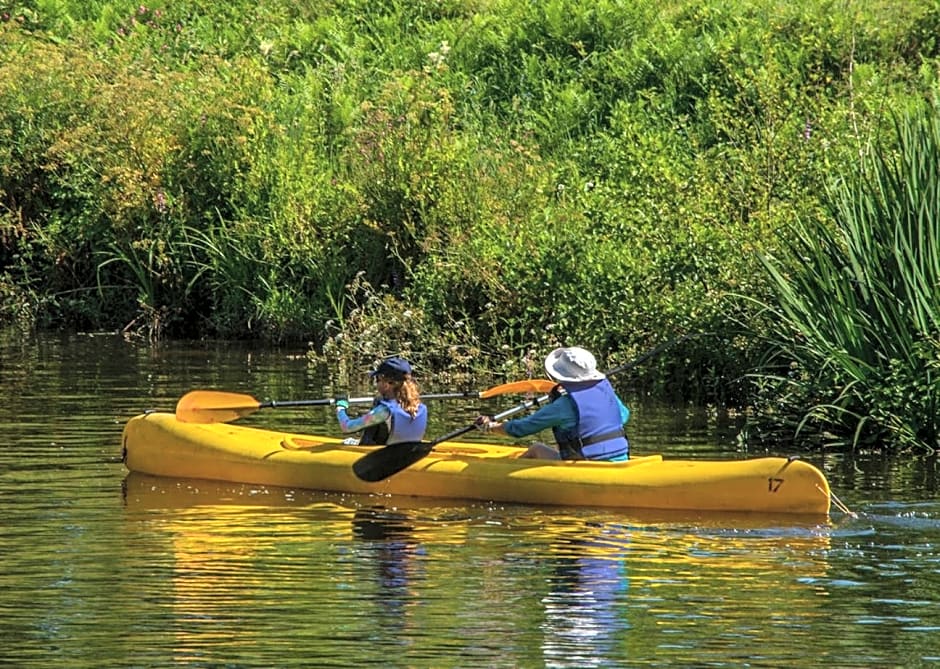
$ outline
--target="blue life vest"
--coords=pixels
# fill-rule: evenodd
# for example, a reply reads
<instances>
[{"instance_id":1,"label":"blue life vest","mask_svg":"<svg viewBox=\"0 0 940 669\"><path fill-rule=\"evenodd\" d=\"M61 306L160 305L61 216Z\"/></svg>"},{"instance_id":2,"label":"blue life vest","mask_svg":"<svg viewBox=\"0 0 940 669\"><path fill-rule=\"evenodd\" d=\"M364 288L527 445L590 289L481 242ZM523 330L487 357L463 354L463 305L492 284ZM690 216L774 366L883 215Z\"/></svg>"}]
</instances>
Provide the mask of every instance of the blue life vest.
<instances>
[{"instance_id":1,"label":"blue life vest","mask_svg":"<svg viewBox=\"0 0 940 669\"><path fill-rule=\"evenodd\" d=\"M607 379L595 381L562 384L566 392L573 402L578 416L577 424L573 430L556 427L553 430L562 459L580 459L601 460L624 459L629 457L629 444L624 433L619 403L613 387Z\"/></svg>"},{"instance_id":2,"label":"blue life vest","mask_svg":"<svg viewBox=\"0 0 940 669\"><path fill-rule=\"evenodd\" d=\"M426 430L428 416L426 405L419 403L417 414L413 417L401 407L397 400L380 400L389 410L391 414L389 421L389 432L386 444L422 441Z\"/></svg>"}]
</instances>

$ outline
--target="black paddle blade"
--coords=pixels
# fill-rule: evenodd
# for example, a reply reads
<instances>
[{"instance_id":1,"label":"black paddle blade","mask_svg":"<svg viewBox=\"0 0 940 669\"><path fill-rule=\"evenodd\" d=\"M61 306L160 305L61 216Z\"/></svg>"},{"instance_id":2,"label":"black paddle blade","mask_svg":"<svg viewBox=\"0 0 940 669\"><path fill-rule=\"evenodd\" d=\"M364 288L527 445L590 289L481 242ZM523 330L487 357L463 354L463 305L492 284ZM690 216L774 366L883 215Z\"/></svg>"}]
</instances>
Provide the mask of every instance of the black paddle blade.
<instances>
[{"instance_id":1,"label":"black paddle blade","mask_svg":"<svg viewBox=\"0 0 940 669\"><path fill-rule=\"evenodd\" d=\"M434 444L421 442L405 442L383 447L369 453L357 460L353 465L353 471L358 478L367 482L379 482L403 470L428 455L433 448Z\"/></svg>"}]
</instances>

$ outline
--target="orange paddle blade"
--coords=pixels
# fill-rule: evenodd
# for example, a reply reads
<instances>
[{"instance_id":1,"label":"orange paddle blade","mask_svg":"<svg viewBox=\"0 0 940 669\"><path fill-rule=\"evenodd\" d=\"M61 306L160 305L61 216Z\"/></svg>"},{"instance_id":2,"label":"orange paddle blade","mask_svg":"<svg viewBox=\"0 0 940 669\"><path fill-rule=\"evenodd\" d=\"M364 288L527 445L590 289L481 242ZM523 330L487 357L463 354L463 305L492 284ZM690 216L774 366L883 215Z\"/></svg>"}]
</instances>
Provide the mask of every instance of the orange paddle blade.
<instances>
[{"instance_id":1,"label":"orange paddle blade","mask_svg":"<svg viewBox=\"0 0 940 669\"><path fill-rule=\"evenodd\" d=\"M182 422L195 423L205 423L228 422L252 414L261 408L260 402L250 395L237 393L216 391L191 391L182 397L178 402L176 409L176 419Z\"/></svg>"},{"instance_id":2,"label":"orange paddle blade","mask_svg":"<svg viewBox=\"0 0 940 669\"><path fill-rule=\"evenodd\" d=\"M484 399L505 394L523 394L530 393L545 394L558 384L548 379L528 379L526 380L505 383L480 392L480 397Z\"/></svg>"}]
</instances>

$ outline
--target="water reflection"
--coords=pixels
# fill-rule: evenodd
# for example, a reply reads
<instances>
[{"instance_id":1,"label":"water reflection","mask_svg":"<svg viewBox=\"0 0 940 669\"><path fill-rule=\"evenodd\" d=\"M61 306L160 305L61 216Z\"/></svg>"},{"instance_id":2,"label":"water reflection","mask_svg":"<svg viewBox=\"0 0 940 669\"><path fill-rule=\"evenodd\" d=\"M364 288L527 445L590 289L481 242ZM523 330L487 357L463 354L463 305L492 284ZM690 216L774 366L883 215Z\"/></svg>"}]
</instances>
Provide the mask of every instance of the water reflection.
<instances>
[{"instance_id":1,"label":"water reflection","mask_svg":"<svg viewBox=\"0 0 940 669\"><path fill-rule=\"evenodd\" d=\"M593 537L589 534L561 538L550 546L551 571L548 580L550 590L542 600L545 621L541 627L544 637L542 649L546 666L561 666L572 663L582 667L609 666L615 655L617 641L629 626L623 604L628 588L626 550L620 541L606 537L604 528L598 527L598 536Z\"/></svg>"},{"instance_id":2,"label":"water reflection","mask_svg":"<svg viewBox=\"0 0 940 669\"><path fill-rule=\"evenodd\" d=\"M353 537L362 541L362 550L355 550L355 559L363 558L373 566L377 588L373 601L378 611L378 616L386 631L401 634L406 628L406 622L409 617L408 607L414 607L417 598L416 585L423 578L421 563L426 551L414 534L414 527L406 514L379 506L358 508L353 515L352 523Z\"/></svg>"},{"instance_id":3,"label":"water reflection","mask_svg":"<svg viewBox=\"0 0 940 669\"><path fill-rule=\"evenodd\" d=\"M243 485L227 486L209 482L163 479L130 475L123 480L126 546L137 562L128 577L135 590L147 593L135 614L139 626L163 630L160 643L152 642L138 666L162 666L153 658L170 656L174 665L187 666L320 666L332 657L355 656L356 640L341 632L358 624L360 612L354 602L361 599L358 583L342 574L337 547L349 542L352 510L346 506L292 491ZM303 653L292 650L292 644L302 644Z\"/></svg>"},{"instance_id":4,"label":"water reflection","mask_svg":"<svg viewBox=\"0 0 940 669\"><path fill-rule=\"evenodd\" d=\"M774 667L792 663L803 655L799 645L781 644L774 638L783 629L794 636L809 635L827 622L827 608L834 589L828 566L834 527L787 517L706 514L695 517L659 512L626 515L604 511L492 505L373 496L351 496L210 482L177 481L130 474L125 480L127 520L148 525L152 541L167 545L176 636L173 655L181 660L237 630L242 641L273 633L272 608L293 634L317 640L321 659L352 651L375 659L400 657L400 666L436 666L453 662L454 652L467 660L461 666L507 666L505 658L550 667L622 666L628 658L666 658L689 665L760 658ZM537 661L524 641L538 635ZM267 613L255 620L246 605ZM242 620L228 624L236 608Z\"/></svg>"}]
</instances>

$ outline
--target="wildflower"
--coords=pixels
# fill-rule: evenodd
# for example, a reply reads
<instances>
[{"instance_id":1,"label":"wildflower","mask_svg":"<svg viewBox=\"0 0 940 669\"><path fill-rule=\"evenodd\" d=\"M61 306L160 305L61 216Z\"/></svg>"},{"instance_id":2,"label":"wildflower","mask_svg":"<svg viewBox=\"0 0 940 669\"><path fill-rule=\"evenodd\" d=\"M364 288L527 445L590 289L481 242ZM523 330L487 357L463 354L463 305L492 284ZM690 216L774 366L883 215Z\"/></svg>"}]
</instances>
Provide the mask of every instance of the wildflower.
<instances>
[{"instance_id":1,"label":"wildflower","mask_svg":"<svg viewBox=\"0 0 940 669\"><path fill-rule=\"evenodd\" d=\"M154 196L153 200L155 209L161 213L165 213L167 210L167 202L165 194L161 189Z\"/></svg>"},{"instance_id":2,"label":"wildflower","mask_svg":"<svg viewBox=\"0 0 940 669\"><path fill-rule=\"evenodd\" d=\"M444 64L447 56L450 50L450 47L447 41L442 41L438 51L430 52L427 57L430 64L433 68L440 69Z\"/></svg>"}]
</instances>

